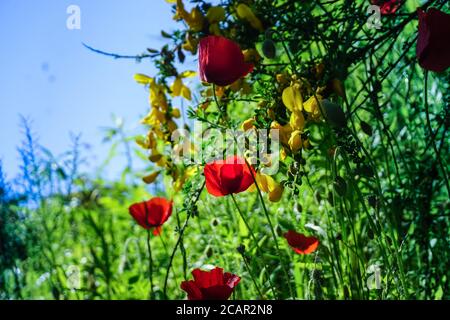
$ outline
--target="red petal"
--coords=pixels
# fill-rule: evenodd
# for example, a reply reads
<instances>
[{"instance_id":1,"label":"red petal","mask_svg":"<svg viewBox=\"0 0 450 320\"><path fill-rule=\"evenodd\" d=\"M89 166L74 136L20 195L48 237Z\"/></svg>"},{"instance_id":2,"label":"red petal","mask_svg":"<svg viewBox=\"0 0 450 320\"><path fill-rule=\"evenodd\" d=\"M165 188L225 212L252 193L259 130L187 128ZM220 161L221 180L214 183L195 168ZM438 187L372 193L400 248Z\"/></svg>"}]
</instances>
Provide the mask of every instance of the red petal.
<instances>
[{"instance_id":1,"label":"red petal","mask_svg":"<svg viewBox=\"0 0 450 320\"><path fill-rule=\"evenodd\" d=\"M206 182L206 188L210 194L218 197L227 195L229 194L242 192L248 189L253 183L253 177L247 164L244 159L237 156L232 156L224 160L219 160L209 163L205 166L204 171ZM254 172L253 167L252 170Z\"/></svg>"},{"instance_id":2,"label":"red petal","mask_svg":"<svg viewBox=\"0 0 450 320\"><path fill-rule=\"evenodd\" d=\"M156 197L147 201L134 204L130 206L129 211L138 224L145 229L149 229L153 227L159 227L165 223L171 215L172 211L172 201L169 201L163 198Z\"/></svg>"},{"instance_id":3,"label":"red petal","mask_svg":"<svg viewBox=\"0 0 450 320\"><path fill-rule=\"evenodd\" d=\"M228 300L231 295L233 291L233 289L226 285L217 285L219 286L214 286L207 288L203 288L199 290L202 292L203 300Z\"/></svg>"},{"instance_id":4,"label":"red petal","mask_svg":"<svg viewBox=\"0 0 450 320\"><path fill-rule=\"evenodd\" d=\"M287 239L288 243L296 253L301 254L309 254L315 251L317 248L319 244L319 240L313 236L309 237L291 230L290 230L283 236Z\"/></svg>"},{"instance_id":5,"label":"red petal","mask_svg":"<svg viewBox=\"0 0 450 320\"><path fill-rule=\"evenodd\" d=\"M129 208L129 212L138 224L142 227L146 229L150 229L150 227L146 222L146 214L147 210L146 203L144 202L139 202L141 203L136 203L130 206Z\"/></svg>"},{"instance_id":6,"label":"red petal","mask_svg":"<svg viewBox=\"0 0 450 320\"><path fill-rule=\"evenodd\" d=\"M218 285L222 285L224 284L223 273L223 269L221 268L216 268L209 271L204 271L200 269L196 269L192 271L192 274L196 283L199 288L205 288Z\"/></svg>"},{"instance_id":7,"label":"red petal","mask_svg":"<svg viewBox=\"0 0 450 320\"><path fill-rule=\"evenodd\" d=\"M199 65L200 77L202 81L222 86L231 84L240 78L243 77L253 70L253 64L244 62L244 56L238 44L224 37L218 36L209 36L200 40L199 49Z\"/></svg>"},{"instance_id":8,"label":"red petal","mask_svg":"<svg viewBox=\"0 0 450 320\"><path fill-rule=\"evenodd\" d=\"M447 14L434 8L430 8L426 13L421 10L418 11L419 18L418 39L416 51L420 66L425 69L436 72L441 72L446 70L450 65L450 37L450 15Z\"/></svg>"},{"instance_id":9,"label":"red petal","mask_svg":"<svg viewBox=\"0 0 450 320\"><path fill-rule=\"evenodd\" d=\"M402 3L401 0L372 0L371 3L372 4L380 6L380 13L383 15L388 15L396 13L396 12L400 7Z\"/></svg>"},{"instance_id":10,"label":"red petal","mask_svg":"<svg viewBox=\"0 0 450 320\"><path fill-rule=\"evenodd\" d=\"M213 163L206 164L204 168L204 172L206 183L206 187L208 192L212 195L218 197L227 195L223 193L223 192L220 185L220 169L221 165L220 164L216 162L211 162Z\"/></svg>"},{"instance_id":11,"label":"red petal","mask_svg":"<svg viewBox=\"0 0 450 320\"><path fill-rule=\"evenodd\" d=\"M195 281L185 281L181 284L181 288L188 293L188 300L227 300L231 295L235 286L239 283L240 279L238 276L230 273L224 273L222 268L217 267L209 271L205 271L198 269L193 270L192 273Z\"/></svg>"},{"instance_id":12,"label":"red petal","mask_svg":"<svg viewBox=\"0 0 450 320\"><path fill-rule=\"evenodd\" d=\"M227 272L225 273L224 274L224 283L230 287L230 288L234 288L240 281L241 279L239 276L232 274L228 272Z\"/></svg>"},{"instance_id":13,"label":"red petal","mask_svg":"<svg viewBox=\"0 0 450 320\"><path fill-rule=\"evenodd\" d=\"M235 193L238 192L241 182L243 178L243 165L233 164L225 164L220 168L221 186L223 191L227 194Z\"/></svg>"},{"instance_id":14,"label":"red petal","mask_svg":"<svg viewBox=\"0 0 450 320\"><path fill-rule=\"evenodd\" d=\"M200 290L197 286L194 281L190 280L192 281L183 281L181 284L181 289L187 292L189 301L190 300L202 300L202 294Z\"/></svg>"},{"instance_id":15,"label":"red petal","mask_svg":"<svg viewBox=\"0 0 450 320\"><path fill-rule=\"evenodd\" d=\"M162 227L156 227L155 229L154 227L153 234L154 236L158 236L161 235L162 231Z\"/></svg>"}]
</instances>

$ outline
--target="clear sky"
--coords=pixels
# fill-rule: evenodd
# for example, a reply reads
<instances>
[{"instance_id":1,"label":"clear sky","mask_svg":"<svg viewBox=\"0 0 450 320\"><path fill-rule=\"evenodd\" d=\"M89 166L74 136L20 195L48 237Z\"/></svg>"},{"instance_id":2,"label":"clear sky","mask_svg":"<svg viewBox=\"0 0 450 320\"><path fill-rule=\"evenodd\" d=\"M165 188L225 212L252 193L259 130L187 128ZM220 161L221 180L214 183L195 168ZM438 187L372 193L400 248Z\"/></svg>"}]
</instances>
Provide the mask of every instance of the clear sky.
<instances>
[{"instance_id":1,"label":"clear sky","mask_svg":"<svg viewBox=\"0 0 450 320\"><path fill-rule=\"evenodd\" d=\"M101 50L124 54L140 54L148 47L158 48L164 43L159 31L175 29L170 5L162 0L134 0L130 1L108 0L0 0L0 154L7 176L11 179L18 171L18 155L16 149L21 139L19 124L19 114L30 117L33 121L33 128L40 138L40 143L56 153L64 152L70 144L69 132L82 133L82 140L92 146L91 168L95 168L104 158L107 147L102 145L102 127L112 125L111 114L125 118L127 132L132 133L142 132L138 119L148 111L147 93L143 87L134 82L133 73L151 74L155 71L151 62L145 60L139 64L132 60L116 60L90 52L82 46L83 42ZM73 4L81 8L81 30L70 30L66 27L67 7Z\"/></svg>"}]
</instances>

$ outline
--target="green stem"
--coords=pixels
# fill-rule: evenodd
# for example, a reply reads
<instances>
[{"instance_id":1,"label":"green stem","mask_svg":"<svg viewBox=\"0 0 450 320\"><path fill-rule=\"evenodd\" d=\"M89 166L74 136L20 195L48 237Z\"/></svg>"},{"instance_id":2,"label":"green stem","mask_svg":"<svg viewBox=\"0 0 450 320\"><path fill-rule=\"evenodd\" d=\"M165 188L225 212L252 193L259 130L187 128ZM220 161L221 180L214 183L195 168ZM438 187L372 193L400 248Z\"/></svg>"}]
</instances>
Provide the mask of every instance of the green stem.
<instances>
[{"instance_id":1,"label":"green stem","mask_svg":"<svg viewBox=\"0 0 450 320\"><path fill-rule=\"evenodd\" d=\"M180 233L174 248L170 257L169 261L164 282L163 290L163 294L166 300L167 298L167 287L170 270L172 266L175 255L179 245L180 245L185 230L187 226L191 216L191 211L189 211L188 210L186 219L184 224L180 231L179 230ZM197 192L197 195L193 202L190 205L191 208L198 201L203 190L205 186L205 181Z\"/></svg>"},{"instance_id":2,"label":"green stem","mask_svg":"<svg viewBox=\"0 0 450 320\"><path fill-rule=\"evenodd\" d=\"M154 297L153 292L153 262L151 252L150 235L150 231L148 228L147 233L147 247L149 263L149 268L148 273L149 271L150 292L150 299L151 301Z\"/></svg>"},{"instance_id":3,"label":"green stem","mask_svg":"<svg viewBox=\"0 0 450 320\"><path fill-rule=\"evenodd\" d=\"M426 116L427 124L428 131L429 131L430 138L431 140L434 135L433 130L431 126L431 122L430 117L428 101L428 72L426 69L425 73L424 88L424 100ZM436 159L441 169L445 183L448 194L450 198L450 187L448 179L445 168L443 164L440 156L440 152L438 150L434 141L430 142L436 155Z\"/></svg>"},{"instance_id":4,"label":"green stem","mask_svg":"<svg viewBox=\"0 0 450 320\"><path fill-rule=\"evenodd\" d=\"M275 230L271 221L269 213L264 201L261 190L260 189L256 180L256 178L254 174L250 164L248 162L246 158L245 161L248 167L253 179L256 188L263 208L264 213L269 224L269 225L273 239L275 243L276 249L279 256L283 271L286 278L289 290L291 297L295 299L295 293L293 292L288 271L288 269L285 264L282 257L282 253L280 249L278 244L278 240L276 235Z\"/></svg>"},{"instance_id":5,"label":"green stem","mask_svg":"<svg viewBox=\"0 0 450 320\"><path fill-rule=\"evenodd\" d=\"M259 243L256 237L247 220L240 209L238 204L233 194L231 194L231 197L240 216L247 228L259 252L263 253L259 245ZM272 292L275 298L277 295L272 282L269 274L268 279ZM264 260L264 262L266 269L269 269L267 265ZM243 255L244 261L247 266L247 263L244 256ZM253 280L253 276L251 274L252 278ZM249 274L250 272L250 268L249 270ZM256 282L255 285L256 287Z\"/></svg>"}]
</instances>

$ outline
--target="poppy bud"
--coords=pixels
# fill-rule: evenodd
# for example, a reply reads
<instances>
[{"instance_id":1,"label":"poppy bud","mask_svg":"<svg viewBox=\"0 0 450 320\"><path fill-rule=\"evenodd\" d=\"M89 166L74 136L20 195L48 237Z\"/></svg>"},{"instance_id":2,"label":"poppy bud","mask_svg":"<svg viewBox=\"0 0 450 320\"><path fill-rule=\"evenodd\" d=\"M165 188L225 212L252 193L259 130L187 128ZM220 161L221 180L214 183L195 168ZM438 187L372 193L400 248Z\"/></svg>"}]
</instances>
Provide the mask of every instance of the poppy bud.
<instances>
[{"instance_id":1,"label":"poppy bud","mask_svg":"<svg viewBox=\"0 0 450 320\"><path fill-rule=\"evenodd\" d=\"M213 249L210 247L208 247L206 251L206 255L209 259L213 254Z\"/></svg>"},{"instance_id":2,"label":"poppy bud","mask_svg":"<svg viewBox=\"0 0 450 320\"><path fill-rule=\"evenodd\" d=\"M347 185L345 181L342 177L338 176L337 175L334 181L333 186L336 192L339 196L344 197L346 194L347 189Z\"/></svg>"},{"instance_id":3,"label":"poppy bud","mask_svg":"<svg viewBox=\"0 0 450 320\"><path fill-rule=\"evenodd\" d=\"M238 246L237 249L237 250L240 254L244 254L245 252L245 245L242 244Z\"/></svg>"},{"instance_id":4,"label":"poppy bud","mask_svg":"<svg viewBox=\"0 0 450 320\"><path fill-rule=\"evenodd\" d=\"M360 124L361 130L366 134L369 136L372 136L373 132L372 127L367 123L363 121L361 121Z\"/></svg>"},{"instance_id":5,"label":"poppy bud","mask_svg":"<svg viewBox=\"0 0 450 320\"><path fill-rule=\"evenodd\" d=\"M262 51L265 57L266 57L269 59L274 59L276 56L276 48L273 41L269 39L265 39L262 45Z\"/></svg>"},{"instance_id":6,"label":"poppy bud","mask_svg":"<svg viewBox=\"0 0 450 320\"><path fill-rule=\"evenodd\" d=\"M321 101L321 104L322 110L325 115L327 120L332 126L339 127L345 127L346 125L346 117L341 107L334 103L330 102L330 101L325 99Z\"/></svg>"}]
</instances>

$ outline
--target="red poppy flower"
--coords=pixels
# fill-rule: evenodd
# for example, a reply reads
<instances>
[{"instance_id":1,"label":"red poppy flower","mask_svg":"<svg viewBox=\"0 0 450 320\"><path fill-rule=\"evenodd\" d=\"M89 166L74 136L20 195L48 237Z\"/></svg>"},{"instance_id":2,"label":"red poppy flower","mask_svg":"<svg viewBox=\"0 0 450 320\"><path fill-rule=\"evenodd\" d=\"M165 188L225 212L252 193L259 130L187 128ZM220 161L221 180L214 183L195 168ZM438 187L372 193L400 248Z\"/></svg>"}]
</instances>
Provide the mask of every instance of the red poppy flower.
<instances>
[{"instance_id":1,"label":"red poppy flower","mask_svg":"<svg viewBox=\"0 0 450 320\"><path fill-rule=\"evenodd\" d=\"M376 5L380 7L380 12L383 16L384 15L394 14L402 4L402 0L371 0L371 4Z\"/></svg>"},{"instance_id":2,"label":"red poppy flower","mask_svg":"<svg viewBox=\"0 0 450 320\"><path fill-rule=\"evenodd\" d=\"M218 197L242 192L248 189L254 182L252 174L256 174L253 168L251 168L252 172L250 170L244 159L237 156L232 156L224 160L217 160L207 164L204 169L204 173L206 180L206 187L208 192L212 195Z\"/></svg>"},{"instance_id":3,"label":"red poppy flower","mask_svg":"<svg viewBox=\"0 0 450 320\"><path fill-rule=\"evenodd\" d=\"M189 300L227 300L231 295L235 286L240 282L240 277L236 275L226 272L224 274L222 268L217 267L210 271L203 271L199 269L192 270L192 274L195 280L185 281L181 282L181 289L187 292Z\"/></svg>"},{"instance_id":4,"label":"red poppy flower","mask_svg":"<svg viewBox=\"0 0 450 320\"><path fill-rule=\"evenodd\" d=\"M418 12L419 19L418 34L418 38L416 50L418 60L421 67L427 70L438 72L441 72L447 69L450 65L450 15L438 10L434 8L430 8L427 12L419 9Z\"/></svg>"},{"instance_id":5,"label":"red poppy flower","mask_svg":"<svg viewBox=\"0 0 450 320\"><path fill-rule=\"evenodd\" d=\"M218 36L209 36L200 40L199 49L199 67L200 77L203 82L213 83L217 85L223 86L231 84L240 78L243 77L253 70L253 64L244 62L244 56L238 44L224 37Z\"/></svg>"},{"instance_id":6,"label":"red poppy flower","mask_svg":"<svg viewBox=\"0 0 450 320\"><path fill-rule=\"evenodd\" d=\"M148 229L155 228L152 233L155 235L159 235L161 231L161 227L168 219L172 213L172 201L169 201L164 198L155 197L150 200L134 204L129 207L129 211L132 216L140 226L148 230Z\"/></svg>"},{"instance_id":7,"label":"red poppy flower","mask_svg":"<svg viewBox=\"0 0 450 320\"><path fill-rule=\"evenodd\" d=\"M296 253L301 254L309 254L315 251L317 248L319 244L319 240L313 236L309 237L291 230L289 230L284 236L287 240L288 243Z\"/></svg>"}]
</instances>

